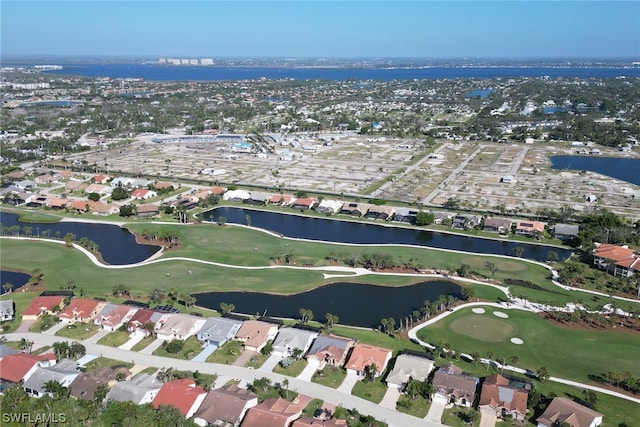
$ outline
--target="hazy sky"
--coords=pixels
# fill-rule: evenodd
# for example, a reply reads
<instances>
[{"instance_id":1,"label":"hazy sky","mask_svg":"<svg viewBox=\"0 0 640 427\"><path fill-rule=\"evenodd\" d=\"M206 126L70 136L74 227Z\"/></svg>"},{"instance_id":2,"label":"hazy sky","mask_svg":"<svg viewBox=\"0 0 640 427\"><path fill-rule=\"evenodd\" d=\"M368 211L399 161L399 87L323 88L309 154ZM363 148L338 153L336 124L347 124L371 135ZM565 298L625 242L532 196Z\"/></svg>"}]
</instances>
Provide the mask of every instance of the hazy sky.
<instances>
[{"instance_id":1,"label":"hazy sky","mask_svg":"<svg viewBox=\"0 0 640 427\"><path fill-rule=\"evenodd\" d=\"M192 57L486 57L640 57L640 1L429 1L265 1L56 1L0 0L2 55L24 54L169 56Z\"/></svg>"}]
</instances>

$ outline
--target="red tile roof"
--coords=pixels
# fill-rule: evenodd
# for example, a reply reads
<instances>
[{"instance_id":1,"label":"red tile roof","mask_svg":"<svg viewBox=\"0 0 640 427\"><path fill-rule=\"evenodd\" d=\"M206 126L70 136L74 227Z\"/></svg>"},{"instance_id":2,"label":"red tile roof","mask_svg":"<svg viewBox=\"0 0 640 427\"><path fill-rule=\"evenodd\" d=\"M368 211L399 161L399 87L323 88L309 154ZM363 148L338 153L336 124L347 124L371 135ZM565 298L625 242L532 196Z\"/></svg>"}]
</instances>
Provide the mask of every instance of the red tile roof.
<instances>
[{"instance_id":1,"label":"red tile roof","mask_svg":"<svg viewBox=\"0 0 640 427\"><path fill-rule=\"evenodd\" d=\"M196 386L194 381L190 379L180 379L163 384L163 385L153 401L154 408L157 409L162 405L170 405L175 407L180 411L183 416L186 416L196 401L199 396L203 396L207 394L205 390Z\"/></svg>"},{"instance_id":2,"label":"red tile roof","mask_svg":"<svg viewBox=\"0 0 640 427\"><path fill-rule=\"evenodd\" d=\"M63 312L59 316L60 318L67 319L73 319L77 316L79 317L86 318L90 317L91 313L95 310L99 303L98 301L86 299L73 299Z\"/></svg>"},{"instance_id":3,"label":"red tile roof","mask_svg":"<svg viewBox=\"0 0 640 427\"><path fill-rule=\"evenodd\" d=\"M28 308L23 311L22 315L39 315L44 310L50 311L55 307L60 305L63 301L63 297L59 296L38 296L38 297L33 298Z\"/></svg>"},{"instance_id":4,"label":"red tile roof","mask_svg":"<svg viewBox=\"0 0 640 427\"><path fill-rule=\"evenodd\" d=\"M527 407L528 391L509 386L509 380L501 375L493 375L486 378L483 384L481 394L479 405L482 406L487 405L495 409L505 408L509 411L515 411L525 416L528 410ZM503 396L510 397L509 401L500 399Z\"/></svg>"},{"instance_id":5,"label":"red tile roof","mask_svg":"<svg viewBox=\"0 0 640 427\"><path fill-rule=\"evenodd\" d=\"M594 256L602 258L613 261L617 263L623 261L640 257L632 249L624 247L611 244L602 244L596 248L593 253Z\"/></svg>"},{"instance_id":6,"label":"red tile roof","mask_svg":"<svg viewBox=\"0 0 640 427\"><path fill-rule=\"evenodd\" d=\"M378 372L382 372L384 369L391 353L391 350L384 348L363 344L356 344L353 349L345 368L363 372L366 367L375 363Z\"/></svg>"},{"instance_id":7,"label":"red tile roof","mask_svg":"<svg viewBox=\"0 0 640 427\"><path fill-rule=\"evenodd\" d=\"M14 383L20 382L29 371L39 362L45 360L49 360L48 358L41 355L35 355L24 353L17 353L19 354L7 355L0 359L0 379Z\"/></svg>"}]
</instances>

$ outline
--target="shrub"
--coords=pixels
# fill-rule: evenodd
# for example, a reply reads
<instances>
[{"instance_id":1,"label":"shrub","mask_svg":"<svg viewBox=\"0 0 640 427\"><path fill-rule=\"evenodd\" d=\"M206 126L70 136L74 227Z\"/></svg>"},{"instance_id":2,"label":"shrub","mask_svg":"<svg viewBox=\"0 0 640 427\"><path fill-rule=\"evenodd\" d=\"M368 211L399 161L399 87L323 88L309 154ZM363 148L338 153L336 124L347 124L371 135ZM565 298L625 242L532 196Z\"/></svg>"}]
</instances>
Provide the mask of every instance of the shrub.
<instances>
[{"instance_id":1,"label":"shrub","mask_svg":"<svg viewBox=\"0 0 640 427\"><path fill-rule=\"evenodd\" d=\"M176 354L183 350L184 344L184 342L180 340L173 340L167 344L165 348L167 352L171 354Z\"/></svg>"}]
</instances>

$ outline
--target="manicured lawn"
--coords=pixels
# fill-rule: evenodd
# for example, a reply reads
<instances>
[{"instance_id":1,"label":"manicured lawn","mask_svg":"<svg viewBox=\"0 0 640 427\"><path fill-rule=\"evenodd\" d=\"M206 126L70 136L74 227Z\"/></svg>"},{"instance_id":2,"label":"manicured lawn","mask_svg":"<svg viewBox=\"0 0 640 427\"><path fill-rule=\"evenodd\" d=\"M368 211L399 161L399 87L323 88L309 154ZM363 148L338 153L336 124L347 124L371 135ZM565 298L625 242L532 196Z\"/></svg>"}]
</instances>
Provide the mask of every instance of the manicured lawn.
<instances>
[{"instance_id":1,"label":"manicured lawn","mask_svg":"<svg viewBox=\"0 0 640 427\"><path fill-rule=\"evenodd\" d=\"M120 361L104 357L100 357L93 360L86 364L86 371L89 372L99 368L108 367L114 369L121 367L125 367L126 369L130 369L133 367L133 363Z\"/></svg>"},{"instance_id":2,"label":"manicured lawn","mask_svg":"<svg viewBox=\"0 0 640 427\"><path fill-rule=\"evenodd\" d=\"M380 403L384 396L387 391L387 386L381 382L381 378L378 378L374 381L357 381L352 390L351 394L369 401L376 403Z\"/></svg>"},{"instance_id":3,"label":"manicured lawn","mask_svg":"<svg viewBox=\"0 0 640 427\"><path fill-rule=\"evenodd\" d=\"M410 341L397 337L393 337L376 330L369 330L340 326L336 326L334 329L334 334L341 336L355 339L359 342L385 348L392 349L395 353L401 350L408 349L418 351L422 351L422 347Z\"/></svg>"},{"instance_id":4,"label":"manicured lawn","mask_svg":"<svg viewBox=\"0 0 640 427\"><path fill-rule=\"evenodd\" d=\"M245 367L248 367L256 369L260 368L265 362L268 358L270 356L264 355L259 353L252 357L245 365Z\"/></svg>"},{"instance_id":5,"label":"manicured lawn","mask_svg":"<svg viewBox=\"0 0 640 427\"><path fill-rule=\"evenodd\" d=\"M502 310L491 307L485 307L486 312L482 314L475 314L469 309L461 310L442 320L419 331L418 338L430 343L449 343L452 349L468 353L479 352L483 358L490 351L494 353L493 359L504 358L508 364L512 354L518 357L517 367L535 370L543 366L547 368L550 375L588 383L590 374L598 375L612 369L619 371L628 371L636 376L640 375L640 367L630 355L638 351L638 336L621 333L576 330L558 326L532 313L515 310ZM509 315L508 320L494 316L493 311L501 311ZM509 340L514 337L520 338L525 342L519 346ZM488 321L491 325L491 329L482 328Z\"/></svg>"},{"instance_id":6,"label":"manicured lawn","mask_svg":"<svg viewBox=\"0 0 640 427\"><path fill-rule=\"evenodd\" d=\"M340 368L333 367L327 365L321 370L315 372L312 378L312 382L320 384L329 387L333 388L337 388L341 385L344 380L346 376L346 371Z\"/></svg>"},{"instance_id":7,"label":"manicured lawn","mask_svg":"<svg viewBox=\"0 0 640 427\"><path fill-rule=\"evenodd\" d=\"M133 346L131 350L131 351L135 351L137 352L145 348L149 345L156 339L151 336L149 336L144 338Z\"/></svg>"},{"instance_id":8,"label":"manicured lawn","mask_svg":"<svg viewBox=\"0 0 640 427\"><path fill-rule=\"evenodd\" d=\"M223 346L219 348L207 358L206 362L213 363L218 363L225 364L229 365L235 362L242 352L242 345L239 341L233 340L229 340Z\"/></svg>"},{"instance_id":9,"label":"manicured lawn","mask_svg":"<svg viewBox=\"0 0 640 427\"><path fill-rule=\"evenodd\" d=\"M2 333L10 333L15 331L21 323L22 318L21 314L30 304L33 298L39 295L39 292L23 292L20 290L16 290L16 291L0 296L0 300L13 300L15 307L15 318L9 321L0 322ZM0 241L0 248L2 248L2 253L0 256L0 266L2 266L2 260L5 256L6 251L4 246L5 240ZM9 270L16 271L29 272L33 269L14 269Z\"/></svg>"},{"instance_id":10,"label":"manicured lawn","mask_svg":"<svg viewBox=\"0 0 640 427\"><path fill-rule=\"evenodd\" d=\"M305 416L313 418L314 414L316 410L321 408L323 404L323 400L317 399L312 399L307 405L303 411L301 416Z\"/></svg>"},{"instance_id":11,"label":"manicured lawn","mask_svg":"<svg viewBox=\"0 0 640 427\"><path fill-rule=\"evenodd\" d=\"M188 360L192 358L203 350L202 346L195 336L192 336L185 341L183 349L178 353L174 354L167 352L164 346L160 347L153 352L154 355Z\"/></svg>"},{"instance_id":12,"label":"manicured lawn","mask_svg":"<svg viewBox=\"0 0 640 427\"><path fill-rule=\"evenodd\" d=\"M113 347L117 347L127 342L130 338L128 332L118 331L113 331L108 334L99 340L98 343L99 344L105 345Z\"/></svg>"},{"instance_id":13,"label":"manicured lawn","mask_svg":"<svg viewBox=\"0 0 640 427\"><path fill-rule=\"evenodd\" d=\"M307 364L305 360L297 360L292 363L286 368L283 368L279 363L274 367L273 372L284 375L292 377L296 377L302 373Z\"/></svg>"},{"instance_id":14,"label":"manicured lawn","mask_svg":"<svg viewBox=\"0 0 640 427\"><path fill-rule=\"evenodd\" d=\"M400 396L397 402L396 408L399 412L403 412L416 417L420 418L424 418L427 414L430 407L431 402L419 395L414 401L410 396L404 394Z\"/></svg>"},{"instance_id":15,"label":"manicured lawn","mask_svg":"<svg viewBox=\"0 0 640 427\"><path fill-rule=\"evenodd\" d=\"M59 322L59 318L53 316L45 315L39 320L32 324L29 329L32 332L39 332L46 331Z\"/></svg>"},{"instance_id":16,"label":"manicured lawn","mask_svg":"<svg viewBox=\"0 0 640 427\"><path fill-rule=\"evenodd\" d=\"M44 346L32 351L31 354L37 355L46 353L47 351L48 353L51 348L50 346Z\"/></svg>"},{"instance_id":17,"label":"manicured lawn","mask_svg":"<svg viewBox=\"0 0 640 427\"><path fill-rule=\"evenodd\" d=\"M455 407L444 410L442 417L441 422L445 425L453 427L469 427L470 425L466 420L468 419L468 415L471 411L475 411L475 409L470 409ZM478 413L474 421L473 426L478 427L480 422L480 414ZM505 423L500 423L501 426Z\"/></svg>"},{"instance_id":18,"label":"manicured lawn","mask_svg":"<svg viewBox=\"0 0 640 427\"><path fill-rule=\"evenodd\" d=\"M88 338L94 335L101 330L101 327L92 323L75 323L67 326L59 330L55 335L58 336L80 341L86 340Z\"/></svg>"}]
</instances>

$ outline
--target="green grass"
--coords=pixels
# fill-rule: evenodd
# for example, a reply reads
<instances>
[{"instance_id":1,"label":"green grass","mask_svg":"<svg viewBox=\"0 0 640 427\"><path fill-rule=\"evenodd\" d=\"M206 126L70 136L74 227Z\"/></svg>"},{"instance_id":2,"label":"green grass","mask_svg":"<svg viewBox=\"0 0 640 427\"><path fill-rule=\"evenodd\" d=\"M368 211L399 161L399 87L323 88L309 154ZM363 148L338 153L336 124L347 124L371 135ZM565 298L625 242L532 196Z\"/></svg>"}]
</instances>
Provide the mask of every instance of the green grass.
<instances>
[{"instance_id":1,"label":"green grass","mask_svg":"<svg viewBox=\"0 0 640 427\"><path fill-rule=\"evenodd\" d=\"M181 352L174 354L167 352L165 348L162 346L157 349L153 352L154 355L174 358L188 360L195 356L203 350L202 344L197 340L196 336L191 336L184 342L184 346Z\"/></svg>"},{"instance_id":2,"label":"green grass","mask_svg":"<svg viewBox=\"0 0 640 427\"><path fill-rule=\"evenodd\" d=\"M286 368L283 368L279 363L274 367L273 372L284 375L292 377L296 377L302 373L307 364L305 360L297 360L292 363Z\"/></svg>"},{"instance_id":3,"label":"green grass","mask_svg":"<svg viewBox=\"0 0 640 427\"><path fill-rule=\"evenodd\" d=\"M46 331L59 322L59 318L55 316L47 316L43 316L37 321L31 325L29 330L32 332L39 332Z\"/></svg>"},{"instance_id":4,"label":"green grass","mask_svg":"<svg viewBox=\"0 0 640 427\"><path fill-rule=\"evenodd\" d=\"M255 354L245 365L245 367L249 367L251 368L258 369L265 363L269 356L261 354Z\"/></svg>"},{"instance_id":5,"label":"green grass","mask_svg":"<svg viewBox=\"0 0 640 427\"><path fill-rule=\"evenodd\" d=\"M311 417L312 419L314 415L316 410L322 408L324 401L320 399L312 399L307 405L302 412L302 416Z\"/></svg>"},{"instance_id":6,"label":"green grass","mask_svg":"<svg viewBox=\"0 0 640 427\"><path fill-rule=\"evenodd\" d=\"M622 371L627 370L637 376L640 375L640 367L630 355L636 352L638 344L637 336L620 333L576 330L558 326L532 313L515 310L501 310L491 307L486 307L486 314L476 315L469 309L461 310L434 324L424 328L417 333L419 338L432 344L449 343L452 349L468 353L479 351L482 357L486 357L488 351L493 351L494 359L502 357L508 362L513 354L519 358L517 366L534 370L542 366L546 367L551 375L583 382L589 382L589 374L601 374L611 369ZM496 336L502 334L500 342L494 337L482 335L488 333L479 326L474 329L474 324L481 325L490 320ZM508 314L509 319L501 319L493 315L492 311L502 311ZM523 345L515 345L509 341L513 336L525 340Z\"/></svg>"},{"instance_id":7,"label":"green grass","mask_svg":"<svg viewBox=\"0 0 640 427\"><path fill-rule=\"evenodd\" d=\"M239 341L233 340L228 340L223 346L219 348L207 358L206 362L213 363L218 363L230 365L234 363L242 353L242 345Z\"/></svg>"},{"instance_id":8,"label":"green grass","mask_svg":"<svg viewBox=\"0 0 640 427\"><path fill-rule=\"evenodd\" d=\"M10 333L15 331L21 323L22 319L21 313L30 305L32 299L40 293L38 292L23 292L19 290L14 291L14 292L0 296L0 300L13 300L15 307L15 317L10 321L1 322L1 328L3 333ZM5 240L0 241L0 246L2 253L0 256L0 267L2 264L2 260L5 256L6 251L4 246ZM21 270L11 269L9 270L27 272L32 270Z\"/></svg>"},{"instance_id":9,"label":"green grass","mask_svg":"<svg viewBox=\"0 0 640 427\"><path fill-rule=\"evenodd\" d=\"M445 409L442 416L441 421L444 425L455 427L468 427L471 425L464 421L464 415L471 410L468 409L454 406L454 407ZM479 413L473 424L474 427L478 427L480 422L480 415ZM505 424L504 422L499 423L501 426Z\"/></svg>"},{"instance_id":10,"label":"green grass","mask_svg":"<svg viewBox=\"0 0 640 427\"><path fill-rule=\"evenodd\" d=\"M80 341L86 340L100 331L101 327L92 323L75 323L64 327L57 332L55 336L58 336Z\"/></svg>"},{"instance_id":11,"label":"green grass","mask_svg":"<svg viewBox=\"0 0 640 427\"><path fill-rule=\"evenodd\" d=\"M44 346L32 351L31 354L37 355L46 353L47 352L52 348L49 346Z\"/></svg>"},{"instance_id":12,"label":"green grass","mask_svg":"<svg viewBox=\"0 0 640 427\"><path fill-rule=\"evenodd\" d=\"M127 342L130 338L128 332L125 332L117 330L112 332L111 332L99 340L98 343L99 344L105 345L113 347L118 347L123 344Z\"/></svg>"},{"instance_id":13,"label":"green grass","mask_svg":"<svg viewBox=\"0 0 640 427\"><path fill-rule=\"evenodd\" d=\"M410 396L404 394L397 400L396 410L419 418L424 418L427 414L430 407L431 402L419 395L414 401Z\"/></svg>"},{"instance_id":14,"label":"green grass","mask_svg":"<svg viewBox=\"0 0 640 427\"><path fill-rule=\"evenodd\" d=\"M357 381L353 388L351 392L352 395L356 396L375 403L380 403L384 396L387 391L387 386L381 382L381 377L377 377L374 381Z\"/></svg>"},{"instance_id":15,"label":"green grass","mask_svg":"<svg viewBox=\"0 0 640 427\"><path fill-rule=\"evenodd\" d=\"M312 377L312 382L336 389L341 385L344 380L346 376L346 371L343 369L326 365L323 369L315 372Z\"/></svg>"},{"instance_id":16,"label":"green grass","mask_svg":"<svg viewBox=\"0 0 640 427\"><path fill-rule=\"evenodd\" d=\"M151 336L149 336L144 338L133 346L130 351L139 351L145 348L149 345L156 339Z\"/></svg>"},{"instance_id":17,"label":"green grass","mask_svg":"<svg viewBox=\"0 0 640 427\"><path fill-rule=\"evenodd\" d=\"M343 326L334 326L334 334L345 337L351 338L357 340L358 342L377 346L390 349L396 353L399 351L407 349L417 351L423 351L421 346L410 341L401 338L397 336L393 337L376 330L355 328Z\"/></svg>"},{"instance_id":18,"label":"green grass","mask_svg":"<svg viewBox=\"0 0 640 427\"><path fill-rule=\"evenodd\" d=\"M101 368L106 367L110 368L115 369L119 367L124 367L129 370L133 367L133 363L120 361L103 357L98 358L91 361L86 364L86 371L89 372Z\"/></svg>"}]
</instances>

